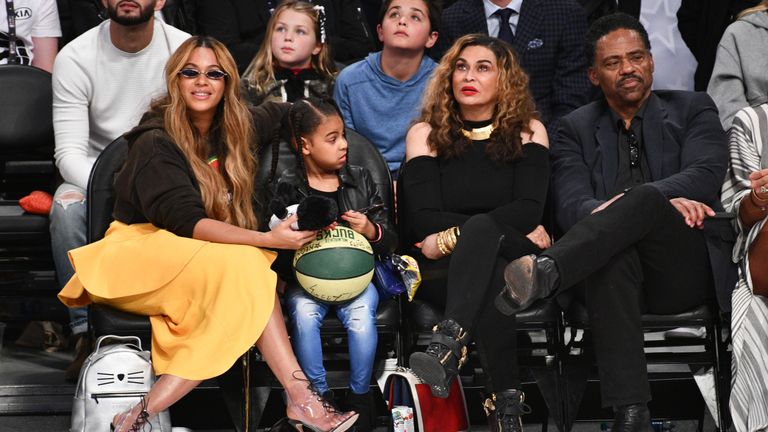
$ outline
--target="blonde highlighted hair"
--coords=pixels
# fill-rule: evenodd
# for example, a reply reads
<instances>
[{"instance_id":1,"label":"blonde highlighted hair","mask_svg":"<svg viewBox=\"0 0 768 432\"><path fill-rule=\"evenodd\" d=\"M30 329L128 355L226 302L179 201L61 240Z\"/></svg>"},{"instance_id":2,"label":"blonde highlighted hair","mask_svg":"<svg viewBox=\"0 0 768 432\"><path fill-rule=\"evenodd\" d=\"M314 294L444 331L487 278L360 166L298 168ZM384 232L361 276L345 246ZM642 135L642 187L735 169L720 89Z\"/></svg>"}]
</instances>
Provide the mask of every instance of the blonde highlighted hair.
<instances>
[{"instance_id":1,"label":"blonde highlighted hair","mask_svg":"<svg viewBox=\"0 0 768 432\"><path fill-rule=\"evenodd\" d=\"M458 59L465 48L472 46L481 46L490 50L496 57L496 64L498 72L496 104L492 118L494 129L485 151L491 159L500 162L510 162L516 159L522 152L521 132L532 133L529 127L531 120L537 118L534 101L528 90L528 77L518 64L510 46L501 40L481 34L470 34L457 39L453 45L445 54L434 72L425 92L422 111L419 121L429 124L431 128L428 138L428 145L442 157L451 158L459 156L468 149L470 142L461 132L463 125L460 107L453 92L452 79Z\"/></svg>"},{"instance_id":2,"label":"blonde highlighted hair","mask_svg":"<svg viewBox=\"0 0 768 432\"><path fill-rule=\"evenodd\" d=\"M165 68L167 94L153 102L150 109L163 118L165 130L187 159L199 185L207 217L249 229L257 229L257 222L253 206L256 163L250 148L254 133L252 116L240 97L240 82L235 61L225 46L213 38L202 36L193 36L183 43L170 57ZM211 49L221 69L226 72L224 94L219 104L207 137L201 136L193 125L182 95L179 82L182 78L179 73L188 62L193 51L200 48ZM212 152L218 156L220 171L206 163Z\"/></svg>"},{"instance_id":3,"label":"blonde highlighted hair","mask_svg":"<svg viewBox=\"0 0 768 432\"><path fill-rule=\"evenodd\" d=\"M298 0L287 0L275 9L268 23L265 36L259 50L243 74L243 78L249 87L259 93L266 92L269 84L275 80L275 66L278 62L274 57L271 40L281 13L287 10L292 10L307 15L312 20L315 39L319 42L321 33L319 11L310 3ZM331 57L330 47L326 38L325 42L321 43L320 52L316 55L312 55L311 64L313 69L323 78L332 82L338 71Z\"/></svg>"},{"instance_id":4,"label":"blonde highlighted hair","mask_svg":"<svg viewBox=\"0 0 768 432\"><path fill-rule=\"evenodd\" d=\"M737 19L739 19L747 15L757 12L763 12L768 11L768 0L763 0L761 3L756 6L744 10L740 13L738 14Z\"/></svg>"}]
</instances>

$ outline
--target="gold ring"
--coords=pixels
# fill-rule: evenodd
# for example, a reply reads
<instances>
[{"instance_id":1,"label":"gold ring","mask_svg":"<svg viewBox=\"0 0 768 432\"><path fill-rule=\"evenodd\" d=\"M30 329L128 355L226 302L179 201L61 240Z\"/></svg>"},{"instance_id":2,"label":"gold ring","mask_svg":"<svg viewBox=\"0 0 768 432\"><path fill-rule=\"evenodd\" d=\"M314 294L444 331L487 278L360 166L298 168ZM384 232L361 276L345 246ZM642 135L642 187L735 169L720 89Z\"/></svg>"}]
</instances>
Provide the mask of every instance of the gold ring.
<instances>
[{"instance_id":1,"label":"gold ring","mask_svg":"<svg viewBox=\"0 0 768 432\"><path fill-rule=\"evenodd\" d=\"M764 194L767 193L768 193L768 187L767 189L765 185L764 185L760 187L759 192Z\"/></svg>"}]
</instances>

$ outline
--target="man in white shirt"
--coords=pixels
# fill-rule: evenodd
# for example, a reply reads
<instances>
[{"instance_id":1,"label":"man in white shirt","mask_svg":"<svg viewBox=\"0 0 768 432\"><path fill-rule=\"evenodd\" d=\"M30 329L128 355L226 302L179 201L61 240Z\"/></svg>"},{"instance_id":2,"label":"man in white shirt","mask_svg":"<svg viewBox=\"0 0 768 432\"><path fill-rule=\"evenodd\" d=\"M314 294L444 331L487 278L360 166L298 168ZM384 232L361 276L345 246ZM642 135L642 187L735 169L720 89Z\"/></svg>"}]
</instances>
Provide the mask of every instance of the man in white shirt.
<instances>
[{"instance_id":1,"label":"man in white shirt","mask_svg":"<svg viewBox=\"0 0 768 432\"><path fill-rule=\"evenodd\" d=\"M53 117L55 137L55 160L64 182L56 191L50 217L50 227L54 260L59 281L62 287L74 273L66 252L86 244L86 211L85 194L91 169L100 152L111 142L137 124L152 99L165 92L164 67L168 58L189 35L173 27L154 19L153 14L164 6L165 0L102 0L107 8L109 19L74 40L64 47L56 59L53 72ZM87 328L87 309L70 309L70 323L74 335L83 335ZM76 379L87 350L82 336L78 341L78 356L67 371L66 379Z\"/></svg>"},{"instance_id":2,"label":"man in white shirt","mask_svg":"<svg viewBox=\"0 0 768 432\"><path fill-rule=\"evenodd\" d=\"M4 1L4 7L0 7L0 64L9 64L9 57L13 55L16 60L12 63L31 65L42 69L51 72L53 67L54 59L58 50L58 39L62 34L58 15L57 2L53 0L14 0L10 2ZM15 39L15 51L11 54L10 39ZM10 25L12 21L15 27L11 33ZM9 15L9 10L13 12L13 16Z\"/></svg>"}]
</instances>

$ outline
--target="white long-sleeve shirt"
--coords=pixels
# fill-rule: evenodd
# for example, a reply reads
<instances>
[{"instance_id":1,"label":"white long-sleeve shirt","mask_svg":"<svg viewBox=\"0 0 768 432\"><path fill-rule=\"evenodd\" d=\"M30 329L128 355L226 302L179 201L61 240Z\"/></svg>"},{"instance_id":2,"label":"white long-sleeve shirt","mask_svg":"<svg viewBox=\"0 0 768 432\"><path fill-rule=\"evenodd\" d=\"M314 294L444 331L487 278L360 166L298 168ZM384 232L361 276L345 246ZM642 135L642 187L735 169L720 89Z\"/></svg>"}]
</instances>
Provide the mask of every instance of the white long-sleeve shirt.
<instances>
[{"instance_id":1,"label":"white long-sleeve shirt","mask_svg":"<svg viewBox=\"0 0 768 432\"><path fill-rule=\"evenodd\" d=\"M164 69L167 60L173 52L190 35L155 19L152 39L149 45L139 52L129 53L121 51L112 44L109 31L111 21L107 20L66 45L56 57L53 73L53 118L55 137L55 158L58 169L65 181L85 189L87 184L91 169L98 155L109 143L136 125L148 107L151 100L165 92Z\"/></svg>"}]
</instances>

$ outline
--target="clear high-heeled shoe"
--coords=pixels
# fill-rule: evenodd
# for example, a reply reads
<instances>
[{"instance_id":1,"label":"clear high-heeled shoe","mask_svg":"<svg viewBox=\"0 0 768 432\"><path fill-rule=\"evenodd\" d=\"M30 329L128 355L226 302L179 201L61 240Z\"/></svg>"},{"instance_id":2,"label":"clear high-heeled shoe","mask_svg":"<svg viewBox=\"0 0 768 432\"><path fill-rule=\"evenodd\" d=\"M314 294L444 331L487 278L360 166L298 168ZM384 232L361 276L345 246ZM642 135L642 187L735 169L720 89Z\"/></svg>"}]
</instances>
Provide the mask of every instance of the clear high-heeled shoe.
<instances>
[{"instance_id":1,"label":"clear high-heeled shoe","mask_svg":"<svg viewBox=\"0 0 768 432\"><path fill-rule=\"evenodd\" d=\"M297 377L294 372L294 379L307 382L307 387L309 394L301 401L295 402L288 398L288 406L287 410L288 424L298 431L303 432L309 431L314 432L341 432L346 431L352 427L357 420L358 414L353 411L345 412L338 412L311 384L308 380Z\"/></svg>"},{"instance_id":2,"label":"clear high-heeled shoe","mask_svg":"<svg viewBox=\"0 0 768 432\"><path fill-rule=\"evenodd\" d=\"M147 403L145 397L142 397L140 403L125 412L120 413L115 416L110 424L110 431L115 432L142 432L144 425L148 424L150 415L147 410Z\"/></svg>"}]
</instances>

